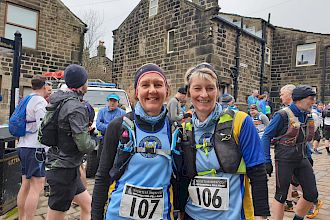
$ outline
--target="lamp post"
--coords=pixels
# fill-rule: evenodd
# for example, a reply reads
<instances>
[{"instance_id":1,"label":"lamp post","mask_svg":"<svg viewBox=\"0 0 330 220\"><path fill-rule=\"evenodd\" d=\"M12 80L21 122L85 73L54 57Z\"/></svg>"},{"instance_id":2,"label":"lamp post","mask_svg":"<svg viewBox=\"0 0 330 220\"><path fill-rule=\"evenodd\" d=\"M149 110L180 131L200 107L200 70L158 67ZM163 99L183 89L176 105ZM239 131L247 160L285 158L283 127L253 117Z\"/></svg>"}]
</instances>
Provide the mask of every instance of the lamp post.
<instances>
[{"instance_id":1,"label":"lamp post","mask_svg":"<svg viewBox=\"0 0 330 220\"><path fill-rule=\"evenodd\" d=\"M19 89L20 69L21 62L22 44L22 40L21 33L17 31L16 31L15 35L14 46L13 68L12 77L11 91L10 108L10 116L11 116L15 109L16 102L19 100L15 98L19 95Z\"/></svg>"}]
</instances>

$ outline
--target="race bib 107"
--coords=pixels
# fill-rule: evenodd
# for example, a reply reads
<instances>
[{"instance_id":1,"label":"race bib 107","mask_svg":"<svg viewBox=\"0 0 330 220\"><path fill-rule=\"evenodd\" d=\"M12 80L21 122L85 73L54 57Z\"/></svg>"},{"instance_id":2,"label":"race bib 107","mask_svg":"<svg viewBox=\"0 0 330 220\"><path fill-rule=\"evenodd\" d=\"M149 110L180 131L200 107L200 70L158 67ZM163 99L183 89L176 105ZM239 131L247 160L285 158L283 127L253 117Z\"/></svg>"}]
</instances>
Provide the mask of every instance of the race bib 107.
<instances>
[{"instance_id":1,"label":"race bib 107","mask_svg":"<svg viewBox=\"0 0 330 220\"><path fill-rule=\"evenodd\" d=\"M163 188L159 187L160 188L153 188L143 187L126 184L123 192L120 207L119 215L123 217L134 219L139 219L143 220L145 219L152 220L156 220L163 219L164 205L164 201Z\"/></svg>"},{"instance_id":2,"label":"race bib 107","mask_svg":"<svg viewBox=\"0 0 330 220\"><path fill-rule=\"evenodd\" d=\"M229 179L221 177L200 177L198 176L191 180L188 190L189 190L189 195L191 199L193 204L200 207L211 210L229 210Z\"/></svg>"}]
</instances>

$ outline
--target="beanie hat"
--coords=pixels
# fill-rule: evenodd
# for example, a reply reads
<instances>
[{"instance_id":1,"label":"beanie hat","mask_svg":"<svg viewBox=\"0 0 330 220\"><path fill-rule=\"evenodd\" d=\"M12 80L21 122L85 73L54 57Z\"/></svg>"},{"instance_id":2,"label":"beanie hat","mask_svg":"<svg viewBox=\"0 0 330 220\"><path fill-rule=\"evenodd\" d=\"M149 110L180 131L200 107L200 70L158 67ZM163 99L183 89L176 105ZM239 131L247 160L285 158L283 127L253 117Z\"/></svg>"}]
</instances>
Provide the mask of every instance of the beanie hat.
<instances>
[{"instance_id":1,"label":"beanie hat","mask_svg":"<svg viewBox=\"0 0 330 220\"><path fill-rule=\"evenodd\" d=\"M159 66L155 64L150 63L142 66L136 71L134 83L134 89L136 90L137 87L141 78L145 75L149 73L156 73L160 75L164 80L167 85L167 80L164 72Z\"/></svg>"},{"instance_id":2,"label":"beanie hat","mask_svg":"<svg viewBox=\"0 0 330 220\"><path fill-rule=\"evenodd\" d=\"M316 96L315 90L314 92L312 88L313 87L311 87L307 85L300 85L302 86L298 86L293 90L292 95L292 97L293 101L297 101L305 98L309 96Z\"/></svg>"},{"instance_id":3,"label":"beanie hat","mask_svg":"<svg viewBox=\"0 0 330 220\"><path fill-rule=\"evenodd\" d=\"M186 95L187 94L187 90L186 87L180 87L178 90L179 93Z\"/></svg>"},{"instance_id":4,"label":"beanie hat","mask_svg":"<svg viewBox=\"0 0 330 220\"><path fill-rule=\"evenodd\" d=\"M231 95L227 93L226 93L222 95L221 98L221 102L224 103L228 103L234 100L234 97Z\"/></svg>"},{"instance_id":5,"label":"beanie hat","mask_svg":"<svg viewBox=\"0 0 330 220\"><path fill-rule=\"evenodd\" d=\"M70 64L64 71L64 75L65 83L67 84L68 88L79 88L84 85L87 81L88 76L87 72L82 66L75 64Z\"/></svg>"}]
</instances>

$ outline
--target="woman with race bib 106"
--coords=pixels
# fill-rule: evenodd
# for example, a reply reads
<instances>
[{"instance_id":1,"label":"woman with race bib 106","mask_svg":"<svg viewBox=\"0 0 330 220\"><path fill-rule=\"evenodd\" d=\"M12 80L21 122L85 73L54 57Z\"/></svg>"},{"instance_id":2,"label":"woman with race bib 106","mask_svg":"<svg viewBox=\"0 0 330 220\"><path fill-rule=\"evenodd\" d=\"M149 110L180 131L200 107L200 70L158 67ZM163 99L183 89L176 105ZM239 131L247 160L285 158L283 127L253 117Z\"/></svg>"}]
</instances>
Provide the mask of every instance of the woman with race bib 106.
<instances>
[{"instance_id":1,"label":"woman with race bib 106","mask_svg":"<svg viewBox=\"0 0 330 220\"><path fill-rule=\"evenodd\" d=\"M170 183L172 172L171 145L170 146L171 134L171 129L166 108L163 104L168 95L169 89L164 72L161 68L154 64L146 64L138 69L135 76L134 86L135 90L135 96L138 101L133 112L127 114L122 117L114 119L108 126L105 136L104 147L102 151L98 170L95 179L95 185L92 200L92 219L100 220L103 219L111 220L134 219L173 219L173 207L172 205L173 195ZM107 201L109 203L104 214Z\"/></svg>"},{"instance_id":2,"label":"woman with race bib 106","mask_svg":"<svg viewBox=\"0 0 330 220\"><path fill-rule=\"evenodd\" d=\"M258 134L251 118L244 112L227 109L223 110L220 104L216 101L219 96L219 88L217 75L214 67L206 62L188 70L185 76L185 80L188 90L188 94L194 107L194 112L191 121L186 121L183 125L181 149L183 156L183 164L181 172L180 198L181 202L180 206L181 212L181 219L190 220L223 220L267 219L270 214L268 200L267 178L264 163L264 157Z\"/></svg>"}]
</instances>

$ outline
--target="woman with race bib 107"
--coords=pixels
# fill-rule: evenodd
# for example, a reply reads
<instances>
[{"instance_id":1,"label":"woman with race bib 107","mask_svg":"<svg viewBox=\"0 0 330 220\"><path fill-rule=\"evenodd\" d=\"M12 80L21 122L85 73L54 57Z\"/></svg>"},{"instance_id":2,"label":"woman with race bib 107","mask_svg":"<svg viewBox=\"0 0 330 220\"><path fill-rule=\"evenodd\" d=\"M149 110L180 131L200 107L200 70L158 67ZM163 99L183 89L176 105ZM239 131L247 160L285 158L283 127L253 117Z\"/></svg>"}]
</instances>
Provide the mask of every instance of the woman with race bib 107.
<instances>
[{"instance_id":1,"label":"woman with race bib 107","mask_svg":"<svg viewBox=\"0 0 330 220\"><path fill-rule=\"evenodd\" d=\"M104 219L111 220L134 219L173 219L173 195L170 183L172 172L172 160L170 140L171 140L171 129L166 108L163 104L168 95L169 89L164 72L161 68L154 64L146 64L138 69L135 76L134 86L135 90L135 96L138 101L133 112L127 114L122 117L114 119L108 126L106 132L98 170L95 179L95 185L92 200L92 220L98 220ZM107 201L109 203L104 214Z\"/></svg>"},{"instance_id":2,"label":"woman with race bib 107","mask_svg":"<svg viewBox=\"0 0 330 220\"><path fill-rule=\"evenodd\" d=\"M181 149L183 156L183 164L181 172L180 199L181 219L190 220L222 220L266 219L270 214L268 200L267 178L264 163L264 155L256 129L251 118L244 112L227 109L223 110L220 104L216 101L219 96L219 88L217 75L214 67L206 62L188 70L185 76L185 80L188 90L188 94L194 107L194 112L191 121L186 121L183 125Z\"/></svg>"}]
</instances>

